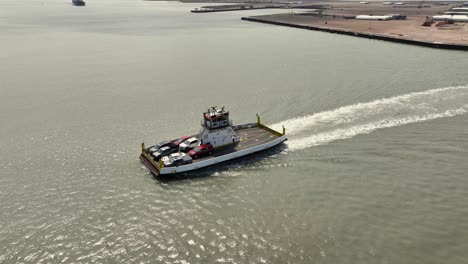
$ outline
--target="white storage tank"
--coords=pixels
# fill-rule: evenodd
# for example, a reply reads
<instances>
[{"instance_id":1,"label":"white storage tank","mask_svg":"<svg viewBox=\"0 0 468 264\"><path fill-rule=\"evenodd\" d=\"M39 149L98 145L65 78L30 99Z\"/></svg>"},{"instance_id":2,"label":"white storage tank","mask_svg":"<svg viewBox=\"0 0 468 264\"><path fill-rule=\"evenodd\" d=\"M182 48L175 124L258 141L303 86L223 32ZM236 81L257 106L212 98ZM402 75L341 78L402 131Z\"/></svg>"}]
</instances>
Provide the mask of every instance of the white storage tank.
<instances>
[{"instance_id":1,"label":"white storage tank","mask_svg":"<svg viewBox=\"0 0 468 264\"><path fill-rule=\"evenodd\" d=\"M359 15L355 17L357 18L355 19L360 20L377 20L381 21L390 20L392 19L392 16L385 15L387 16L378 15L372 16L374 15Z\"/></svg>"},{"instance_id":2,"label":"white storage tank","mask_svg":"<svg viewBox=\"0 0 468 264\"><path fill-rule=\"evenodd\" d=\"M445 12L445 15L468 15L468 11L464 12L453 12L449 11L451 12Z\"/></svg>"},{"instance_id":3,"label":"white storage tank","mask_svg":"<svg viewBox=\"0 0 468 264\"><path fill-rule=\"evenodd\" d=\"M434 21L448 21L448 20L456 22L468 22L468 16L466 15L437 15L432 17Z\"/></svg>"}]
</instances>

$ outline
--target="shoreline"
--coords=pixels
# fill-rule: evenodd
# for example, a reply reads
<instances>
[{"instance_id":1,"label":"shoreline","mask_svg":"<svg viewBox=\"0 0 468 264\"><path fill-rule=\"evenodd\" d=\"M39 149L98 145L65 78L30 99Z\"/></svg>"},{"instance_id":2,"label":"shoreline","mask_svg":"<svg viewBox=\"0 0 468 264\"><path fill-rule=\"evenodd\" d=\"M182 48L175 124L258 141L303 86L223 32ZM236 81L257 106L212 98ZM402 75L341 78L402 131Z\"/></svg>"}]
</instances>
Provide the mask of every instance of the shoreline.
<instances>
[{"instance_id":1,"label":"shoreline","mask_svg":"<svg viewBox=\"0 0 468 264\"><path fill-rule=\"evenodd\" d=\"M435 41L427 41L397 37L380 34L369 33L349 30L345 30L337 28L329 27L325 27L310 25L297 24L288 22L265 19L258 17L242 17L241 20L282 26L311 30L325 32L333 33L356 37L386 41L405 44L421 46L442 49L459 50L468 51L468 45L459 44L455 43L447 43Z\"/></svg>"}]
</instances>

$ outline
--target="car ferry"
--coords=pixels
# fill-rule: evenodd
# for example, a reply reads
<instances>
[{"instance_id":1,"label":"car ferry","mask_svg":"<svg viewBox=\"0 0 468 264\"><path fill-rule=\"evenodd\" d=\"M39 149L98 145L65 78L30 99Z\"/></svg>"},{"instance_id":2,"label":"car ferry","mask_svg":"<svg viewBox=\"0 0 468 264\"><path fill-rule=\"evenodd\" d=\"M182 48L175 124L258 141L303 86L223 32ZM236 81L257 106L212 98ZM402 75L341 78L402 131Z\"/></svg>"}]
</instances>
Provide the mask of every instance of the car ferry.
<instances>
[{"instance_id":1,"label":"car ferry","mask_svg":"<svg viewBox=\"0 0 468 264\"><path fill-rule=\"evenodd\" d=\"M287 140L284 126L282 132L276 131L261 123L260 116L257 115L257 122L238 125L233 125L229 117L229 111L225 111L223 106L220 110L215 107L211 107L207 111L203 113L203 118L201 122L202 132L194 135L181 137L173 140L165 141L150 147L145 147L145 143L142 143L142 152L139 158L154 176L176 174L193 171L225 162L263 151L267 150L280 144Z\"/></svg>"}]
</instances>

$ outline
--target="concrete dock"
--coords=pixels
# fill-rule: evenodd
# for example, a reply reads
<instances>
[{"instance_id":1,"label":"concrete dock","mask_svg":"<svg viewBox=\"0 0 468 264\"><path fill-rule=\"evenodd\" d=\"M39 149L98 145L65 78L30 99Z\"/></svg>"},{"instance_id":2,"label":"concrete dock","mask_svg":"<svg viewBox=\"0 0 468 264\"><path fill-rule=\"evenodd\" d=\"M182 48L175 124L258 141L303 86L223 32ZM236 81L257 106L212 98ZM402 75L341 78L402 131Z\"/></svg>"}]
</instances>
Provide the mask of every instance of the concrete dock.
<instances>
[{"instance_id":1,"label":"concrete dock","mask_svg":"<svg viewBox=\"0 0 468 264\"><path fill-rule=\"evenodd\" d=\"M261 5L257 4L241 4L239 5L232 5L210 6L205 6L191 10L192 13L207 13L218 12L237 11L255 10L260 9L271 9L284 8L284 5L276 4Z\"/></svg>"},{"instance_id":2,"label":"concrete dock","mask_svg":"<svg viewBox=\"0 0 468 264\"><path fill-rule=\"evenodd\" d=\"M247 17L243 17L242 20L320 31L365 38L382 40L400 43L436 48L462 50L468 50L468 23L430 23L428 27L422 25L433 16L450 9L452 7L434 5L430 7L409 7L385 6L381 3L366 4L335 2L327 2L331 6L316 13L295 10L288 13L269 15ZM400 14L405 19L399 19L382 21L374 20L363 20L353 19L357 16L364 15L384 16L390 14Z\"/></svg>"},{"instance_id":3,"label":"concrete dock","mask_svg":"<svg viewBox=\"0 0 468 264\"><path fill-rule=\"evenodd\" d=\"M393 42L422 46L436 48L446 49L463 50L468 50L468 44L447 43L436 41L424 40L420 40L416 39L406 38L402 35L397 35L393 36L382 34L375 33L354 31L324 26L320 26L299 24L292 23L275 20L271 20L260 17L242 17L242 20L257 22L290 27L312 30L334 33L346 35L371 39L383 40Z\"/></svg>"},{"instance_id":4,"label":"concrete dock","mask_svg":"<svg viewBox=\"0 0 468 264\"><path fill-rule=\"evenodd\" d=\"M243 11L261 9L282 9L280 8L287 9L292 7L296 8L306 9L325 8L327 5L319 5L308 3L300 4L296 4L292 5L284 3L246 3L244 4L240 4L218 5L202 6L202 7L191 10L192 13L209 13L216 12L239 11Z\"/></svg>"}]
</instances>

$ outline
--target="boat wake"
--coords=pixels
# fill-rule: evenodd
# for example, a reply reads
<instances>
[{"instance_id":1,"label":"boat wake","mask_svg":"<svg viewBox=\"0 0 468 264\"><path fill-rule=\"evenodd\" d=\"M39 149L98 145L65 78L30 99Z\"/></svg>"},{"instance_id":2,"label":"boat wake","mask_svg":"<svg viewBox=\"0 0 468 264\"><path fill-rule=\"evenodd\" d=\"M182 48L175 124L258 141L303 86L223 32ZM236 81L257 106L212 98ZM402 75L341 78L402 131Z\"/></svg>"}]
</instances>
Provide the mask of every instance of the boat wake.
<instances>
[{"instance_id":1,"label":"boat wake","mask_svg":"<svg viewBox=\"0 0 468 264\"><path fill-rule=\"evenodd\" d=\"M464 86L450 87L430 90L422 92L417 92L381 99L365 103L359 103L311 115L286 120L271 126L275 129L281 129L281 124L286 127L289 140L287 142L288 150L299 150L314 146L328 143L336 140L352 138L357 135L370 133L378 129L395 127L408 124L464 114L468 112L468 86Z\"/></svg>"}]
</instances>

